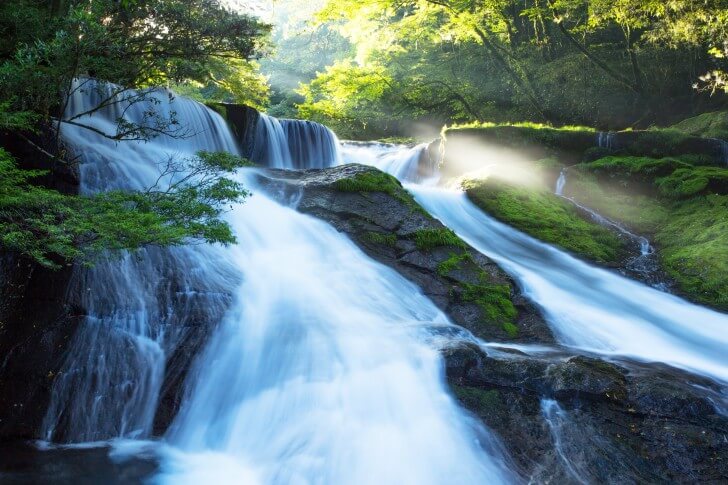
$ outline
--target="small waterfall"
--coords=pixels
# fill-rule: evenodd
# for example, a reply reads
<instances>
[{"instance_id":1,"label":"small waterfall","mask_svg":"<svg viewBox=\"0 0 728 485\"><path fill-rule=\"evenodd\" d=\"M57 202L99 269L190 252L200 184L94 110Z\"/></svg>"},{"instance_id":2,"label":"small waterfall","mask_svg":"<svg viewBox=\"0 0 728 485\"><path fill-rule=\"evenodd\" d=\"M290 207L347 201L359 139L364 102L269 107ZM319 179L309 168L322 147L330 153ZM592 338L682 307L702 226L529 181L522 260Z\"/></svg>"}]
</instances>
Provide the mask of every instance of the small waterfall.
<instances>
[{"instance_id":1,"label":"small waterfall","mask_svg":"<svg viewBox=\"0 0 728 485\"><path fill-rule=\"evenodd\" d=\"M87 314L74 337L66 361L54 383L50 405L43 424L42 436L50 441L75 442L102 440L117 437L145 437L150 435L168 357L188 335L204 322L221 318L230 301L229 286L235 282L235 274L212 247L183 248L165 250L150 248L117 257L103 258L92 268L75 267L71 297ZM162 136L145 143L129 141L116 143L87 129L69 125L63 125L62 139L80 158L81 192L87 194L111 190L142 190L152 186L160 175L163 164L171 157L190 157L200 150L235 152L235 144L223 119L199 103L184 99L176 99L168 92L159 90L151 93L152 101L134 104L126 102L137 93L128 91L119 96L119 102L78 120L106 133L115 133L118 118L123 115L128 121L144 123L151 109L168 118L174 111L182 129L194 136L180 140ZM86 79L77 81L78 89L70 100L68 116L86 112L113 93L116 87Z\"/></svg>"},{"instance_id":2,"label":"small waterfall","mask_svg":"<svg viewBox=\"0 0 728 485\"><path fill-rule=\"evenodd\" d=\"M567 178L566 170L565 168L560 171L560 172L559 176L557 180L555 190L555 194L559 196L563 196L563 191L566 184Z\"/></svg>"},{"instance_id":3,"label":"small waterfall","mask_svg":"<svg viewBox=\"0 0 728 485\"><path fill-rule=\"evenodd\" d=\"M256 126L256 134L254 146L250 157L253 161L260 165L272 168L291 169L326 168L340 164L341 160L339 142L335 134L328 128L321 124L309 121L284 119L280 120L261 113Z\"/></svg>"},{"instance_id":4,"label":"small waterfall","mask_svg":"<svg viewBox=\"0 0 728 485\"><path fill-rule=\"evenodd\" d=\"M354 142L346 141L342 147L343 159L345 163L360 163L373 166L394 176L401 181L431 185L436 184L439 179L439 167L440 161L432 157L426 143L411 147L393 144L361 142Z\"/></svg>"},{"instance_id":5,"label":"small waterfall","mask_svg":"<svg viewBox=\"0 0 728 485\"><path fill-rule=\"evenodd\" d=\"M666 284L662 281L656 280L656 276L659 271L659 264L657 260L655 251L647 238L633 233L620 224L613 221L605 217L593 210L578 203L574 198L565 196L564 197L563 193L567 180L567 168L561 170L554 191L555 195L559 196L571 202L582 211L588 214L597 223L601 225L612 229L616 231L639 247L639 254L631 258L626 265L626 269L641 276L653 286L664 291L668 289Z\"/></svg>"},{"instance_id":6,"label":"small waterfall","mask_svg":"<svg viewBox=\"0 0 728 485\"><path fill-rule=\"evenodd\" d=\"M728 141L723 140L719 140L722 157L723 164L728 167Z\"/></svg>"},{"instance_id":7,"label":"small waterfall","mask_svg":"<svg viewBox=\"0 0 728 485\"><path fill-rule=\"evenodd\" d=\"M549 428L556 453L565 470L570 477L577 482L585 485L590 483L578 469L572 458L576 450L567 449L563 439L563 428L568 425L568 417L566 413L554 399L541 399L541 412L543 417Z\"/></svg>"},{"instance_id":8,"label":"small waterfall","mask_svg":"<svg viewBox=\"0 0 728 485\"><path fill-rule=\"evenodd\" d=\"M285 119L280 121L287 138L289 150L293 164L292 169L325 168L338 165L341 159L339 141L335 134L328 128L322 124L310 121Z\"/></svg>"},{"instance_id":9,"label":"small waterfall","mask_svg":"<svg viewBox=\"0 0 728 485\"><path fill-rule=\"evenodd\" d=\"M597 147L610 150L614 150L614 141L616 134L613 132L597 132Z\"/></svg>"}]
</instances>

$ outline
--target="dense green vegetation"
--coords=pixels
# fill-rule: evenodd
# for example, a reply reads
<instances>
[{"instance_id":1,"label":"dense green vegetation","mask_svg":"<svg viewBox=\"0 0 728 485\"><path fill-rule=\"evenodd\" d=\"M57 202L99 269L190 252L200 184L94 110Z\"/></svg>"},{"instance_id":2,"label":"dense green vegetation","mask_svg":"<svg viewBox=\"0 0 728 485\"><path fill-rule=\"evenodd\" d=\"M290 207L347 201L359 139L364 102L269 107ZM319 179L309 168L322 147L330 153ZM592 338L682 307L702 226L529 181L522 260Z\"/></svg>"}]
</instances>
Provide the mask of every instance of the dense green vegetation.
<instances>
[{"instance_id":1,"label":"dense green vegetation","mask_svg":"<svg viewBox=\"0 0 728 485\"><path fill-rule=\"evenodd\" d=\"M411 121L437 126L445 123L483 121L536 121L557 124L583 124L613 129L671 123L703 111L725 109L727 6L725 0L678 0L667 2L656 0L465 0L397 0L330 0L318 14L315 22L289 24L299 34L289 35L278 65L268 67L272 78L288 76L304 83L289 98L286 113L325 122L347 137L367 138L417 132ZM290 52L295 52L307 67L306 73L295 69Z\"/></svg>"},{"instance_id":2,"label":"dense green vegetation","mask_svg":"<svg viewBox=\"0 0 728 485\"><path fill-rule=\"evenodd\" d=\"M491 177L487 179L469 180L463 184L469 197L473 202L491 215L539 239L556 245L576 254L601 263L615 263L624 258L626 249L623 241L612 232L596 223L588 220L573 204L555 195L545 187L541 189L525 188L512 185L505 181Z\"/></svg>"},{"instance_id":3,"label":"dense green vegetation","mask_svg":"<svg viewBox=\"0 0 728 485\"><path fill-rule=\"evenodd\" d=\"M694 166L682 160L615 156L576 166L570 172L569 192L580 200L606 216L623 222L638 232L650 236L658 247L660 259L665 270L676 282L680 291L694 300L728 310L728 209L728 169L721 167Z\"/></svg>"},{"instance_id":4,"label":"dense green vegetation","mask_svg":"<svg viewBox=\"0 0 728 485\"><path fill-rule=\"evenodd\" d=\"M47 267L56 268L65 262L75 260L90 264L101 251L112 249L135 249L148 245L177 245L196 240L231 244L235 239L228 225L219 219L224 207L244 199L248 193L238 183L223 176L246 164L242 159L226 154L200 152L197 157L179 162L176 169L180 175L173 185L154 187L147 192L107 192L93 196L68 195L33 184L33 179L45 175L43 171L18 169L14 160L4 149L0 149L0 247L26 256Z\"/></svg>"},{"instance_id":5,"label":"dense green vegetation","mask_svg":"<svg viewBox=\"0 0 728 485\"><path fill-rule=\"evenodd\" d=\"M714 112L704 113L695 117L686 119L672 126L673 129L678 130L690 135L728 140L728 111L720 111Z\"/></svg>"},{"instance_id":6,"label":"dense green vegetation","mask_svg":"<svg viewBox=\"0 0 728 485\"><path fill-rule=\"evenodd\" d=\"M242 159L224 154L201 153L195 158L169 160L159 181L174 180L134 193L110 192L87 198L44 188L42 174L73 170L74 161L67 159L61 135L64 126L73 125L122 143L131 140L147 141L159 136L184 137L188 132L172 111L168 115L156 110L151 88L172 85L188 94L203 93L210 99L264 101L265 88L251 61L265 49L268 26L249 16L229 10L216 0L16 0L0 3L0 133L5 149L0 148L0 247L23 254L43 265L54 267L73 260L89 262L104 249L133 249L149 244L172 245L191 240L227 243L234 241L230 228L220 218L223 208L246 197L245 188L225 176L246 163ZM114 128L106 132L85 124L85 116L103 108L132 105L144 102L144 119L136 123L120 117ZM97 91L99 101L88 112L69 114L67 103L76 90ZM24 157L14 161L13 150ZM44 170L24 170L29 167L39 167Z\"/></svg>"},{"instance_id":7,"label":"dense green vegetation","mask_svg":"<svg viewBox=\"0 0 728 485\"><path fill-rule=\"evenodd\" d=\"M527 163L526 171L536 183L524 184L525 177L476 179L464 182L469 198L491 215L539 239L559 246L592 261L610 264L623 260L626 254L625 241L594 222L569 202L553 195L553 184L561 169L569 164L567 195L613 220L624 223L635 232L649 237L657 247L663 270L676 282L678 291L696 301L724 309L728 308L728 230L728 213L725 209L728 197L728 174L715 144L687 133L686 125L698 126L694 119L672 129L622 132L612 141L613 148L597 148L594 130L580 127L555 128L532 124L505 125L489 123L480 123L446 128L443 133L447 141L446 155L458 166L458 150L470 146L470 151L463 151L471 158L472 147L499 146L514 150L522 160L535 160L546 155L552 157ZM703 128L719 126L720 116L712 114L703 118L700 124ZM516 168L503 165L506 174Z\"/></svg>"}]
</instances>

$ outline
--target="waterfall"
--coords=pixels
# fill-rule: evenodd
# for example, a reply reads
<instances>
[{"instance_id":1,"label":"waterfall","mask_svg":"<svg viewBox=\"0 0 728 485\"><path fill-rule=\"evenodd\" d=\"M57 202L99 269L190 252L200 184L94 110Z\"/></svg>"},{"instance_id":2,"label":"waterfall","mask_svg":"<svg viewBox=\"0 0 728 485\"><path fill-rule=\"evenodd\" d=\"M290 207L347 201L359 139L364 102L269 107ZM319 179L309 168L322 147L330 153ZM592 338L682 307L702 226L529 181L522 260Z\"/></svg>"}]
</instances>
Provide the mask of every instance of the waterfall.
<instances>
[{"instance_id":1,"label":"waterfall","mask_svg":"<svg viewBox=\"0 0 728 485\"><path fill-rule=\"evenodd\" d=\"M429 155L427 142L413 147L408 147L401 145L372 142L354 142L346 141L342 147L342 156L345 163L361 163L377 167L381 170L390 174L402 181L431 185L436 183L439 179L439 160L433 160Z\"/></svg>"},{"instance_id":2,"label":"waterfall","mask_svg":"<svg viewBox=\"0 0 728 485\"><path fill-rule=\"evenodd\" d=\"M557 180L555 190L555 194L559 196L563 196L563 192L567 179L566 170L565 168L560 171L560 172L559 176Z\"/></svg>"},{"instance_id":3,"label":"waterfall","mask_svg":"<svg viewBox=\"0 0 728 485\"><path fill-rule=\"evenodd\" d=\"M71 299L86 313L73 340L67 357L53 386L51 402L44 421L42 434L46 440L67 442L91 441L120 437L145 437L150 435L168 357L198 324L221 317L230 300L229 287L235 280L234 273L214 248L180 248L165 250L150 248L117 257L104 257L92 268L75 267ZM125 102L137 93L128 91L118 96L120 102L76 120L103 132L115 134L117 119L122 116L128 121L147 122L149 110L155 110L162 116L176 116L184 132L195 135L181 140L162 136L145 143L130 141L117 143L87 129L65 124L62 129L63 141L80 157L81 193L88 194L110 190L142 190L153 185L169 157L188 157L200 150L235 152L235 144L222 118L199 103L174 97L169 92L158 90L151 93L152 101L133 104ZM95 107L116 88L86 79L77 81L77 89L69 101L67 116L83 113Z\"/></svg>"},{"instance_id":4,"label":"waterfall","mask_svg":"<svg viewBox=\"0 0 728 485\"><path fill-rule=\"evenodd\" d=\"M161 459L157 482L275 483L503 483L513 480L490 433L462 410L446 390L441 355L427 340L432 328L451 325L446 316L411 283L392 270L372 260L333 227L273 201L257 183L257 169L245 169L238 176L255 195L226 215L240 243L228 248L201 246L147 250L104 259L91 270L77 268L77 293L88 314L75 337L60 375L56 380L43 431L49 440L75 442L116 438L149 438L160 391L172 357L200 325L210 335L189 371L181 407L161 445L152 452ZM64 127L63 139L82 159L81 169L84 194L113 189L139 189L151 186L159 175L159 162L172 155L185 156L202 149L235 151L235 145L223 120L203 106L158 90L151 105L112 107L82 120L100 130L112 130L120 113L132 121L143 119L145 108L173 112L194 136L183 140L160 137L148 142L115 143L75 126ZM280 137L273 119L264 127L281 145L269 159L274 166L285 165L290 139ZM95 94L78 91L70 104L79 113L96 103ZM140 453L146 442L120 443L115 460L125 453Z\"/></svg>"},{"instance_id":5,"label":"waterfall","mask_svg":"<svg viewBox=\"0 0 728 485\"><path fill-rule=\"evenodd\" d=\"M598 354L626 356L642 361L666 363L723 381L728 383L728 371L724 353L728 340L725 329L728 324L728 316L686 301L610 271L592 266L564 252L530 237L490 217L469 201L464 193L441 189L416 186L407 186L422 206L475 248L498 263L522 285L525 294L543 309L548 323L561 343Z\"/></svg>"},{"instance_id":6,"label":"waterfall","mask_svg":"<svg viewBox=\"0 0 728 485\"><path fill-rule=\"evenodd\" d=\"M261 113L258 119L254 146L250 158L259 165L273 168L290 169L325 168L340 164L341 160L339 149L339 142L335 134L328 128L321 124L309 121L284 119L280 120Z\"/></svg>"},{"instance_id":7,"label":"waterfall","mask_svg":"<svg viewBox=\"0 0 728 485\"><path fill-rule=\"evenodd\" d=\"M339 142L335 134L324 125L310 121L285 119L280 121L285 132L294 169L315 168L326 168L340 164Z\"/></svg>"},{"instance_id":8,"label":"waterfall","mask_svg":"<svg viewBox=\"0 0 728 485\"><path fill-rule=\"evenodd\" d=\"M488 483L509 481L499 462L483 452L483 431L477 434L444 388L440 355L420 338L432 324L447 324L447 318L413 285L392 270L369 259L358 248L329 225L270 200L248 180L256 195L230 217L241 243L230 252L243 274L243 285L238 288L236 303L198 363L188 400L169 433L167 441L177 449L164 461L164 483L200 483L214 476L226 483L239 483L241 476L248 483L417 483Z\"/></svg>"},{"instance_id":9,"label":"waterfall","mask_svg":"<svg viewBox=\"0 0 728 485\"><path fill-rule=\"evenodd\" d=\"M614 149L614 145L615 133L613 132L597 132L597 147L610 150Z\"/></svg>"},{"instance_id":10,"label":"waterfall","mask_svg":"<svg viewBox=\"0 0 728 485\"><path fill-rule=\"evenodd\" d=\"M728 166L728 141L723 140L719 140L722 158L722 161L725 166Z\"/></svg>"},{"instance_id":11,"label":"waterfall","mask_svg":"<svg viewBox=\"0 0 728 485\"><path fill-rule=\"evenodd\" d=\"M691 303L608 270L592 266L568 254L518 231L490 217L469 201L463 192L408 183L406 187L426 210L477 250L492 259L517 280L525 295L543 309L547 322L560 342L587 352L611 356L627 356L641 361L662 362L728 383L728 366L725 361L725 350L728 346L728 316ZM359 157L362 162L377 165L381 157L381 149L375 147L370 155ZM387 156L409 159L409 148L392 146ZM639 239L643 254L652 251L647 239ZM606 225L610 222L594 212Z\"/></svg>"}]
</instances>

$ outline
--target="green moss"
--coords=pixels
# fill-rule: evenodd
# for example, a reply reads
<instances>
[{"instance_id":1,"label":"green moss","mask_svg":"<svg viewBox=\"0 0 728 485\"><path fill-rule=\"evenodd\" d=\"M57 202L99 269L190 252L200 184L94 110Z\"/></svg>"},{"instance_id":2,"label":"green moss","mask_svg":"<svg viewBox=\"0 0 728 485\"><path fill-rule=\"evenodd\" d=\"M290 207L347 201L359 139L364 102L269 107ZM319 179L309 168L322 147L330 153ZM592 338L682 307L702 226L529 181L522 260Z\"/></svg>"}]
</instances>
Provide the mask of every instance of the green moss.
<instances>
[{"instance_id":1,"label":"green moss","mask_svg":"<svg viewBox=\"0 0 728 485\"><path fill-rule=\"evenodd\" d=\"M602 186L587 172L581 171L580 167L570 170L569 187L578 200L609 218L623 222L636 232L649 236L655 242L662 267L675 282L679 291L692 300L728 311L728 169L717 167L687 167L679 165L673 172L661 177L653 177L650 182L659 190L651 196L625 192L613 187Z\"/></svg>"},{"instance_id":2,"label":"green moss","mask_svg":"<svg viewBox=\"0 0 728 485\"><path fill-rule=\"evenodd\" d=\"M642 194L625 191L619 188L609 187L599 183L589 170L584 170L584 164L570 168L568 187L570 192L583 204L595 210L600 214L615 221L620 221L636 232L645 234L654 233L668 214L667 208L652 197Z\"/></svg>"},{"instance_id":3,"label":"green moss","mask_svg":"<svg viewBox=\"0 0 728 485\"><path fill-rule=\"evenodd\" d=\"M503 330L507 332L510 337L515 338L517 337L519 333L519 329L518 328L515 324L508 322L507 322L503 324Z\"/></svg>"},{"instance_id":4,"label":"green moss","mask_svg":"<svg viewBox=\"0 0 728 485\"><path fill-rule=\"evenodd\" d=\"M394 177L378 170L373 169L370 171L358 173L351 177L343 178L335 181L332 185L334 189L343 192L379 192L386 193L390 195L406 205L413 211L419 212L429 218L431 217L414 199L402 186L400 182Z\"/></svg>"},{"instance_id":5,"label":"green moss","mask_svg":"<svg viewBox=\"0 0 728 485\"><path fill-rule=\"evenodd\" d=\"M688 140L689 136L677 130L667 129L655 129L646 131L637 132L636 139L628 148L628 152L636 155L653 156L659 157L684 153L682 148Z\"/></svg>"},{"instance_id":6,"label":"green moss","mask_svg":"<svg viewBox=\"0 0 728 485\"><path fill-rule=\"evenodd\" d=\"M454 385L450 387L458 400L467 408L479 414L498 412L502 409L503 403L498 390L486 390L470 387Z\"/></svg>"},{"instance_id":7,"label":"green moss","mask_svg":"<svg viewBox=\"0 0 728 485\"><path fill-rule=\"evenodd\" d=\"M718 112L704 113L698 116L686 119L672 126L673 129L678 130L689 135L728 140L728 111L716 111Z\"/></svg>"},{"instance_id":8,"label":"green moss","mask_svg":"<svg viewBox=\"0 0 728 485\"><path fill-rule=\"evenodd\" d=\"M442 228L438 229L424 229L415 231L411 236L415 243L416 247L420 250L429 250L438 247L448 247L467 248L466 244L451 230L446 228Z\"/></svg>"},{"instance_id":9,"label":"green moss","mask_svg":"<svg viewBox=\"0 0 728 485\"><path fill-rule=\"evenodd\" d=\"M676 170L668 176L657 179L655 183L659 189L662 195L672 198L682 198L709 193L728 194L728 169L717 167L702 167L681 168Z\"/></svg>"},{"instance_id":10,"label":"green moss","mask_svg":"<svg viewBox=\"0 0 728 485\"><path fill-rule=\"evenodd\" d=\"M465 251L460 254L451 253L450 257L438 264L437 271L442 276L447 276L453 271L460 268L463 262L468 261L473 261L473 256L467 251Z\"/></svg>"},{"instance_id":11,"label":"green moss","mask_svg":"<svg viewBox=\"0 0 728 485\"><path fill-rule=\"evenodd\" d=\"M463 301L470 302L477 304L482 309L486 323L496 323L502 325L502 328L512 337L516 337L518 333L518 328L513 324L513 320L517 317L517 311L511 300L511 289L509 285L505 284L463 284L464 291L462 297Z\"/></svg>"},{"instance_id":12,"label":"green moss","mask_svg":"<svg viewBox=\"0 0 728 485\"><path fill-rule=\"evenodd\" d=\"M365 240L373 243L391 247L395 247L397 242L397 236L394 234L389 234L377 232L367 232L364 236Z\"/></svg>"},{"instance_id":13,"label":"green moss","mask_svg":"<svg viewBox=\"0 0 728 485\"><path fill-rule=\"evenodd\" d=\"M336 190L344 192L382 192L387 193L393 196L399 196L403 189L398 181L390 175L380 171L368 171L358 173L351 177L339 179L334 182L333 186Z\"/></svg>"},{"instance_id":14,"label":"green moss","mask_svg":"<svg viewBox=\"0 0 728 485\"><path fill-rule=\"evenodd\" d=\"M623 241L611 231L588 219L571 203L545 190L533 189L512 186L502 181L490 179L486 180L465 181L464 186L470 199L477 205L492 216L544 241L554 244L574 253L599 262L608 263L619 261L625 254L625 246Z\"/></svg>"},{"instance_id":15,"label":"green moss","mask_svg":"<svg viewBox=\"0 0 728 485\"><path fill-rule=\"evenodd\" d=\"M728 311L728 195L708 195L673 204L670 215L654 236L660 251L660 258L666 271L677 283L680 290L695 300Z\"/></svg>"},{"instance_id":16,"label":"green moss","mask_svg":"<svg viewBox=\"0 0 728 485\"><path fill-rule=\"evenodd\" d=\"M442 133L445 138L463 135L497 143L501 145L516 148L532 148L539 147L547 149L544 153L555 152L576 152L581 153L596 143L595 132L593 128L578 126L571 126L555 127L531 123L500 124L486 123L474 123L476 124L460 125L446 128Z\"/></svg>"},{"instance_id":17,"label":"green moss","mask_svg":"<svg viewBox=\"0 0 728 485\"><path fill-rule=\"evenodd\" d=\"M647 157L619 156L609 156L589 163L583 164L582 168L597 174L606 174L612 177L620 177L627 178L634 177L644 180L651 181L657 177L669 175L677 169L690 167L689 164L677 158L664 158L660 159Z\"/></svg>"}]
</instances>

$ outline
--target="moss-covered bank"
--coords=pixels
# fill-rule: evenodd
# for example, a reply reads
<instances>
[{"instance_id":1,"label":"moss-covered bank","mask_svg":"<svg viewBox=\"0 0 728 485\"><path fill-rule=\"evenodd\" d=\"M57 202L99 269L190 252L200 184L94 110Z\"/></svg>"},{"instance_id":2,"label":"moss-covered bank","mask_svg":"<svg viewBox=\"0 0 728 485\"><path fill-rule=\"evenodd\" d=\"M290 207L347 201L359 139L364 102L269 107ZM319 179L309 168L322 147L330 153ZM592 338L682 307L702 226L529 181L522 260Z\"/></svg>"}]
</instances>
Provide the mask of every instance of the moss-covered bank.
<instances>
[{"instance_id":1,"label":"moss-covered bank","mask_svg":"<svg viewBox=\"0 0 728 485\"><path fill-rule=\"evenodd\" d=\"M536 238L555 245L582 257L605 264L618 264L627 254L626 244L615 233L592 221L587 217L572 203L555 195L547 188L518 187L496 178L474 180L466 180L463 185L469 198L477 205L490 215Z\"/></svg>"},{"instance_id":2,"label":"moss-covered bank","mask_svg":"<svg viewBox=\"0 0 728 485\"><path fill-rule=\"evenodd\" d=\"M464 185L471 200L491 215L541 240L561 247L579 256L602 264L613 265L624 260L627 241L596 223L571 203L552 194L554 183L562 167L569 167L565 195L650 239L656 248L662 269L675 283L674 290L689 299L724 311L728 311L728 168L722 165L720 145L717 140L694 136L722 137L726 114L721 112L690 119L669 129L620 132L601 139L593 129L578 127L555 128L537 125L472 125L445 129L445 167L464 144L482 142L514 150L522 161L551 157L537 162L526 162L527 169L539 183L521 187L517 181L492 178L466 181ZM492 165L496 157L484 156L482 165ZM515 168L511 160L502 162L510 172Z\"/></svg>"},{"instance_id":3,"label":"moss-covered bank","mask_svg":"<svg viewBox=\"0 0 728 485\"><path fill-rule=\"evenodd\" d=\"M690 299L728 312L728 168L695 166L682 160L627 157L610 157L572 167L566 192L608 217L622 222L634 230L651 238L656 246L662 267L676 283L678 291Z\"/></svg>"}]
</instances>

